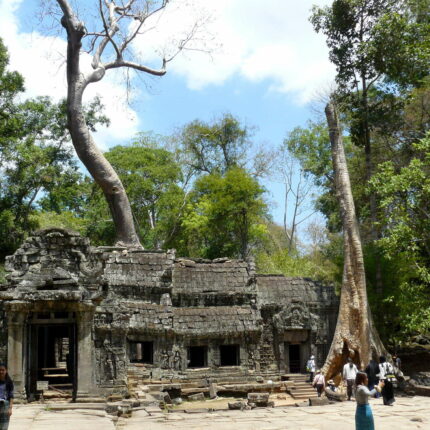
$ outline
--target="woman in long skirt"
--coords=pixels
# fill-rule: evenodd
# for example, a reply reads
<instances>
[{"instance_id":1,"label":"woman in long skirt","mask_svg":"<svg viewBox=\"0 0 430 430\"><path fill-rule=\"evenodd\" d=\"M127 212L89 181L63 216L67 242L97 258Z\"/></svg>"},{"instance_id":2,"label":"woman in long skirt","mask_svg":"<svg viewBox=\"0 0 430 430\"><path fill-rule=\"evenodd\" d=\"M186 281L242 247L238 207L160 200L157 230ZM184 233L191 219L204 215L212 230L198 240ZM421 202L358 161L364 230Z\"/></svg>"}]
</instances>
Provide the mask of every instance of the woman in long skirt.
<instances>
[{"instance_id":1,"label":"woman in long skirt","mask_svg":"<svg viewBox=\"0 0 430 430\"><path fill-rule=\"evenodd\" d=\"M11 417L12 412L14 393L14 386L12 381L7 372L7 368L5 364L0 364L0 430L7 430L9 425L10 415Z\"/></svg>"},{"instance_id":2,"label":"woman in long skirt","mask_svg":"<svg viewBox=\"0 0 430 430\"><path fill-rule=\"evenodd\" d=\"M368 400L370 396L375 396L377 392L380 392L384 385L384 381L380 381L378 385L376 385L374 389L370 391L367 386L368 382L368 378L366 373L362 372L358 372L356 376L356 399L357 405L355 418L356 426L356 430L374 430L374 423L372 411L370 406Z\"/></svg>"}]
</instances>

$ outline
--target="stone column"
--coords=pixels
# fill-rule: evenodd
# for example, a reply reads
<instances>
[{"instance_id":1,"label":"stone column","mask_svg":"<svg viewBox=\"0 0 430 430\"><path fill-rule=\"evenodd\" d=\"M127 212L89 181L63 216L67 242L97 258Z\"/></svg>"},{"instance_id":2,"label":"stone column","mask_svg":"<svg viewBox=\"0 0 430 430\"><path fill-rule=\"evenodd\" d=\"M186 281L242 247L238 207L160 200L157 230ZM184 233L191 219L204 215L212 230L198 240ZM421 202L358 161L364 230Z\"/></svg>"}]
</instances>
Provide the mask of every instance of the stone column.
<instances>
[{"instance_id":1,"label":"stone column","mask_svg":"<svg viewBox=\"0 0 430 430\"><path fill-rule=\"evenodd\" d=\"M8 311L8 373L14 382L16 397L18 399L25 399L25 378L24 359L23 355L24 351L24 339L26 314L22 312L18 312Z\"/></svg>"},{"instance_id":2,"label":"stone column","mask_svg":"<svg viewBox=\"0 0 430 430\"><path fill-rule=\"evenodd\" d=\"M278 344L279 354L279 370L284 372L287 373L287 362L286 355L288 351L288 348L285 348L285 342L284 342L281 337L281 342L280 340ZM274 338L277 340L278 342L278 338Z\"/></svg>"},{"instance_id":3,"label":"stone column","mask_svg":"<svg viewBox=\"0 0 430 430\"><path fill-rule=\"evenodd\" d=\"M84 311L82 312L77 312L77 392L77 398L88 397L95 394L96 390L94 372L92 329L93 319L93 311Z\"/></svg>"}]
</instances>

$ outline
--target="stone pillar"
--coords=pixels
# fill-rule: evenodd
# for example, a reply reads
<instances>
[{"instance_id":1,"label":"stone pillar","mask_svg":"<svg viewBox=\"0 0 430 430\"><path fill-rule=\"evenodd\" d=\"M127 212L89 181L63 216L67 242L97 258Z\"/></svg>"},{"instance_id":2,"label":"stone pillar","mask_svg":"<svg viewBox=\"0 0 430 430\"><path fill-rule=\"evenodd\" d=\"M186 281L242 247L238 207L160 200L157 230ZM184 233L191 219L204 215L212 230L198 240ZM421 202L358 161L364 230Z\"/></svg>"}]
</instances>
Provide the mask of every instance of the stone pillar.
<instances>
[{"instance_id":1,"label":"stone pillar","mask_svg":"<svg viewBox=\"0 0 430 430\"><path fill-rule=\"evenodd\" d=\"M18 399L25 399L25 374L24 363L25 361L23 356L24 352L25 332L25 324L26 314L22 312L18 312L8 311L8 318L8 373L14 382L16 397Z\"/></svg>"},{"instance_id":2,"label":"stone pillar","mask_svg":"<svg viewBox=\"0 0 430 430\"><path fill-rule=\"evenodd\" d=\"M279 351L279 370L284 372L287 373L287 366L286 353L286 349L288 352L288 348L285 348L285 343L286 342L280 341L278 345ZM278 339L276 338L275 338L276 340Z\"/></svg>"},{"instance_id":3,"label":"stone pillar","mask_svg":"<svg viewBox=\"0 0 430 430\"><path fill-rule=\"evenodd\" d=\"M284 372L286 373L290 373L290 365L289 352L290 344L286 342L283 342L283 346L284 364Z\"/></svg>"},{"instance_id":4,"label":"stone pillar","mask_svg":"<svg viewBox=\"0 0 430 430\"><path fill-rule=\"evenodd\" d=\"M77 398L88 397L95 394L96 390L94 373L93 346L92 333L93 315L93 311L85 311L83 312L77 312Z\"/></svg>"}]
</instances>

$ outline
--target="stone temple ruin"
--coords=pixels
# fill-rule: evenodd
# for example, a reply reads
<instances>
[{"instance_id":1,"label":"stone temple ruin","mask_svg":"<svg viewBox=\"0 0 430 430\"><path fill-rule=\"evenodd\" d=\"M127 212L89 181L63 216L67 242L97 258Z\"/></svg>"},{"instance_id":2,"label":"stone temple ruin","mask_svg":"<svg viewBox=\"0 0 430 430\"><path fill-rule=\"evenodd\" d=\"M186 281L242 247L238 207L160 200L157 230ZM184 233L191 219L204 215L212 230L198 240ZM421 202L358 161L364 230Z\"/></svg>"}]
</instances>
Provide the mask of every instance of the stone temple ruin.
<instances>
[{"instance_id":1,"label":"stone temple ruin","mask_svg":"<svg viewBox=\"0 0 430 430\"><path fill-rule=\"evenodd\" d=\"M274 379L281 374L304 372L307 358L312 352L321 365L328 351L337 319L338 301L333 288L306 279L256 274L253 262L222 258L214 260L176 258L174 251L148 251L109 247L91 247L87 238L63 229L45 229L28 238L6 262L7 284L0 287L0 359L8 363L10 373L15 382L17 394L30 400L36 397L42 381L59 390L71 390L76 398L126 393L130 374L149 380L188 381L198 378L217 378L227 375L246 378L262 376Z\"/></svg>"}]
</instances>

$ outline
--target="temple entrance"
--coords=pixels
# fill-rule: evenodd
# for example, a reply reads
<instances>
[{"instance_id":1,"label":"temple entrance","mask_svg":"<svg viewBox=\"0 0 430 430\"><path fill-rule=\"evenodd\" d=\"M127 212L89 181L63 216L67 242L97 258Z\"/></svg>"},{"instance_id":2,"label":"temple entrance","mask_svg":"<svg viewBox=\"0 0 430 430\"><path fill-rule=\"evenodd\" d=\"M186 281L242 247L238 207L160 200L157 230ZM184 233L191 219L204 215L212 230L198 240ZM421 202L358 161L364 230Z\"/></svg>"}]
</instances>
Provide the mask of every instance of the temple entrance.
<instances>
[{"instance_id":1,"label":"temple entrance","mask_svg":"<svg viewBox=\"0 0 430 430\"><path fill-rule=\"evenodd\" d=\"M76 397L76 380L77 358L75 313L71 312L50 312L40 313L30 315L28 335L27 384L27 394L30 400L38 398L40 394L38 387L38 381L44 381L48 386L48 390L56 392L61 396Z\"/></svg>"},{"instance_id":2,"label":"temple entrance","mask_svg":"<svg viewBox=\"0 0 430 430\"><path fill-rule=\"evenodd\" d=\"M300 373L301 369L301 345L299 344L289 344L288 347L289 368L289 372L292 373Z\"/></svg>"}]
</instances>

